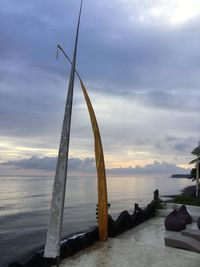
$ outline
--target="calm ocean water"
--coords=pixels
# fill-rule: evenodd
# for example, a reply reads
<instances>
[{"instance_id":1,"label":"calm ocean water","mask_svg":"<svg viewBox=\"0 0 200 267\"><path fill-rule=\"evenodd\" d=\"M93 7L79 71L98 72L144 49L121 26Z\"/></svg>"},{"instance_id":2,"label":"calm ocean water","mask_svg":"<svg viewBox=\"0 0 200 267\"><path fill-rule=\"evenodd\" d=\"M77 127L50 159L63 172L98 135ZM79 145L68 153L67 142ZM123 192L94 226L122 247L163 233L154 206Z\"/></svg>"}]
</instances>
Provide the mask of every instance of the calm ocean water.
<instances>
[{"instance_id":1,"label":"calm ocean water","mask_svg":"<svg viewBox=\"0 0 200 267\"><path fill-rule=\"evenodd\" d=\"M3 267L9 263L16 260L23 262L38 250L45 243L49 214L51 196L53 181L54 177L22 177L10 176L6 177L0 176L0 266ZM152 200L153 196L153 192L157 187L162 195L179 193L181 189L193 183L187 179L174 179L166 177L155 177L141 175L143 176L113 176L107 177L108 189L108 196L111 207L108 213L115 215L126 209L132 211L135 203L136 202L143 206ZM96 177L74 177L68 177L67 185L65 209L63 232L63 236L75 232L87 229L95 225L97 221L95 217L97 198Z\"/></svg>"}]
</instances>

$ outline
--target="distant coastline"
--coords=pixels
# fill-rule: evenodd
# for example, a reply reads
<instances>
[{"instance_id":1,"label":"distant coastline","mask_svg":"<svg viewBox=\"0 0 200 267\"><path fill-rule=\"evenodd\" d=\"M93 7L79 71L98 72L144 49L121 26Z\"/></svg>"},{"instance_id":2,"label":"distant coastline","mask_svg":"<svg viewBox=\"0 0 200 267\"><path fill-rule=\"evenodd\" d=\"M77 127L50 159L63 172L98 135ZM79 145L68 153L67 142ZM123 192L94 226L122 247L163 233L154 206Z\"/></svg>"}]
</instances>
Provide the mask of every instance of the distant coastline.
<instances>
[{"instance_id":1,"label":"distant coastline","mask_svg":"<svg viewBox=\"0 0 200 267\"><path fill-rule=\"evenodd\" d=\"M170 178L189 178L190 176L190 174L172 174Z\"/></svg>"},{"instance_id":2,"label":"distant coastline","mask_svg":"<svg viewBox=\"0 0 200 267\"><path fill-rule=\"evenodd\" d=\"M192 186L188 186L182 189L179 194L173 195L164 195L164 197L174 198L178 196L187 196L185 197L190 196L188 197L193 196L195 195L196 187L195 185L190 185ZM170 198L170 202L172 201Z\"/></svg>"}]
</instances>

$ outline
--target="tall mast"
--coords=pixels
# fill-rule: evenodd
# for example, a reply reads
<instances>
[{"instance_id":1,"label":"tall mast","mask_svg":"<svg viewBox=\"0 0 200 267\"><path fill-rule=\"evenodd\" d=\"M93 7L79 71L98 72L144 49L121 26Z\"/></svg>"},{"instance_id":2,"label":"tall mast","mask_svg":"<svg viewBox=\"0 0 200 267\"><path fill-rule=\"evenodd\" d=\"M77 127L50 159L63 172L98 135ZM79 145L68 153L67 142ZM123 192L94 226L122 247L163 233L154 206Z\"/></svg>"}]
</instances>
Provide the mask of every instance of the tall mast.
<instances>
[{"instance_id":1,"label":"tall mast","mask_svg":"<svg viewBox=\"0 0 200 267\"><path fill-rule=\"evenodd\" d=\"M67 174L68 161L69 147L71 120L73 97L74 81L75 73L76 59L78 40L80 21L82 8L82 4L83 0L81 0L77 27L76 34L74 49L69 82L67 99L65 109L59 149L56 170L52 198L51 205L50 220L48 228L46 245L45 248L44 257L51 258L57 258L60 254L60 246L62 230L63 216L65 198L65 194Z\"/></svg>"}]
</instances>

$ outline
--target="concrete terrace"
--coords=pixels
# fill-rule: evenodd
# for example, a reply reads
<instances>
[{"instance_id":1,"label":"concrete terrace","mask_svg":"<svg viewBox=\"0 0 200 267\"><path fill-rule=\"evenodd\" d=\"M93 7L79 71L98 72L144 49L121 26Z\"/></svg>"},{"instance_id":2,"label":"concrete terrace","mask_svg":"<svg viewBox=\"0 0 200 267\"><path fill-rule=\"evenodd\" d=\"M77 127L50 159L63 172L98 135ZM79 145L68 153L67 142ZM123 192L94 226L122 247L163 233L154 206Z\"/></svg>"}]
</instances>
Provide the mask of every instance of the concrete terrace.
<instances>
[{"instance_id":1,"label":"concrete terrace","mask_svg":"<svg viewBox=\"0 0 200 267\"><path fill-rule=\"evenodd\" d=\"M166 247L164 242L164 238L169 232L165 230L164 223L164 217L156 217L114 238L109 238L107 242L96 242L93 246L81 251L74 256L66 259L61 262L60 267L128 267L132 266L137 267L151 267L149 266L158 267L200 267L200 254L184 250ZM192 228L197 229L196 222L191 225L187 226L187 228Z\"/></svg>"}]
</instances>

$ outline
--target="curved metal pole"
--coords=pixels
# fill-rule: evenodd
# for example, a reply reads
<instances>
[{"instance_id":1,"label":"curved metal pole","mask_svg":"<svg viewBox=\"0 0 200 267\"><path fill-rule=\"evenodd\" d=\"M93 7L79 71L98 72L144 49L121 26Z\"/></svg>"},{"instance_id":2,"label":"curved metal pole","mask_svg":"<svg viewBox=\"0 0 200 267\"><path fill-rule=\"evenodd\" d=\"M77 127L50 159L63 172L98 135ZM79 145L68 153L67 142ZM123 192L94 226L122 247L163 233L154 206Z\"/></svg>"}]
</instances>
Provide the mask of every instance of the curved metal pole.
<instances>
[{"instance_id":1,"label":"curved metal pole","mask_svg":"<svg viewBox=\"0 0 200 267\"><path fill-rule=\"evenodd\" d=\"M62 52L72 66L72 62L68 56L65 52L63 48L59 45L57 45L57 50L56 59L58 59L58 52L59 50L62 51ZM75 68L75 73L76 73L79 79L80 81L81 79L81 78L77 70Z\"/></svg>"},{"instance_id":2,"label":"curved metal pole","mask_svg":"<svg viewBox=\"0 0 200 267\"><path fill-rule=\"evenodd\" d=\"M75 70L76 73L80 81L81 87L85 98L89 113L93 131L94 136L95 148L95 153L96 165L98 180L98 218L99 238L102 242L103 241L107 240L108 232L108 211L107 190L106 177L105 166L103 150L100 133L99 129L94 110L92 106L91 102L86 89L78 72ZM72 64L72 63L70 59L60 45L58 45L57 48L57 58L58 56L58 49L60 49L70 63Z\"/></svg>"},{"instance_id":3,"label":"curved metal pole","mask_svg":"<svg viewBox=\"0 0 200 267\"><path fill-rule=\"evenodd\" d=\"M54 258L59 257L60 253L60 247L62 230L63 216L65 197L65 193L67 174L68 161L69 145L70 134L71 122L71 118L73 98L74 81L75 71L76 59L80 22L82 7L82 0L81 0L77 27L76 32L75 44L74 48L73 57L71 68L70 78L69 82L67 99L66 103L64 116L62 129L58 157L55 176L51 205L50 220L48 228L46 245L45 248L44 257L50 258Z\"/></svg>"}]
</instances>

